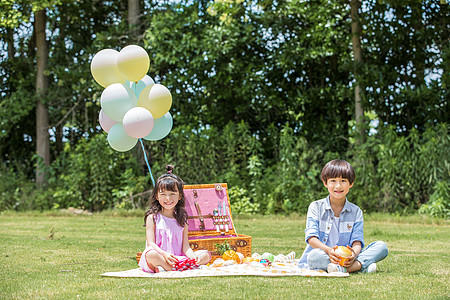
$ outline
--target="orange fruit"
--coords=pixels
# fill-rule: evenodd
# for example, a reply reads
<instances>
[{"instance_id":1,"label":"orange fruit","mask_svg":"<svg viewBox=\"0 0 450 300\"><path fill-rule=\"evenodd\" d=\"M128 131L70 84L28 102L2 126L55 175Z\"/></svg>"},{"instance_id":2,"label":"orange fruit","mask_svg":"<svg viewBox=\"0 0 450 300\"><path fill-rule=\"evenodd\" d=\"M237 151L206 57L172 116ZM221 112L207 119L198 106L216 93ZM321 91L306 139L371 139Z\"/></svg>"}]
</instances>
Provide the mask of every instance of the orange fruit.
<instances>
[{"instance_id":1,"label":"orange fruit","mask_svg":"<svg viewBox=\"0 0 450 300\"><path fill-rule=\"evenodd\" d=\"M233 260L238 263L240 263L240 259L237 253L233 250L228 250L222 255L222 259L225 260Z\"/></svg>"},{"instance_id":2,"label":"orange fruit","mask_svg":"<svg viewBox=\"0 0 450 300\"><path fill-rule=\"evenodd\" d=\"M347 260L348 262L349 257L353 256L352 255L352 251L346 247L344 246L338 246L334 253L338 254L341 258L341 259L339 262L339 263L342 267Z\"/></svg>"}]
</instances>

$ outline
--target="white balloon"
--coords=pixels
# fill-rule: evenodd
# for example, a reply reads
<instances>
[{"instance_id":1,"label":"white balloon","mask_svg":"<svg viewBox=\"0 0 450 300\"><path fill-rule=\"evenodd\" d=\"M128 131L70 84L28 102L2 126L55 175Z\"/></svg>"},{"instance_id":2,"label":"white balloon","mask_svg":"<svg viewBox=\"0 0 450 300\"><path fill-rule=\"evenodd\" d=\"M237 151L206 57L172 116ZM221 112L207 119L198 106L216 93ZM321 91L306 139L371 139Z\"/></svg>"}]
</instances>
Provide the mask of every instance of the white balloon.
<instances>
[{"instance_id":1,"label":"white balloon","mask_svg":"<svg viewBox=\"0 0 450 300\"><path fill-rule=\"evenodd\" d=\"M104 49L96 53L91 62L90 69L91 67L91 73L95 81L103 87L106 87L114 83L124 83L126 80L125 76L120 72L117 64L117 60L119 53L118 51L111 49Z\"/></svg>"},{"instance_id":2,"label":"white balloon","mask_svg":"<svg viewBox=\"0 0 450 300\"><path fill-rule=\"evenodd\" d=\"M137 98L131 89L123 84L115 83L116 84L109 85L103 92L101 96L101 106L105 114L112 119L116 121L121 122L126 112L132 108L137 106Z\"/></svg>"},{"instance_id":3,"label":"white balloon","mask_svg":"<svg viewBox=\"0 0 450 300\"><path fill-rule=\"evenodd\" d=\"M134 107L125 114L123 118L123 126L128 135L135 138L142 138L148 135L152 130L154 126L154 120L152 115L147 109L140 107Z\"/></svg>"},{"instance_id":4,"label":"white balloon","mask_svg":"<svg viewBox=\"0 0 450 300\"><path fill-rule=\"evenodd\" d=\"M118 123L118 122L110 118L106 115L102 109L101 108L99 115L99 122L103 130L108 133L112 126L113 126Z\"/></svg>"}]
</instances>

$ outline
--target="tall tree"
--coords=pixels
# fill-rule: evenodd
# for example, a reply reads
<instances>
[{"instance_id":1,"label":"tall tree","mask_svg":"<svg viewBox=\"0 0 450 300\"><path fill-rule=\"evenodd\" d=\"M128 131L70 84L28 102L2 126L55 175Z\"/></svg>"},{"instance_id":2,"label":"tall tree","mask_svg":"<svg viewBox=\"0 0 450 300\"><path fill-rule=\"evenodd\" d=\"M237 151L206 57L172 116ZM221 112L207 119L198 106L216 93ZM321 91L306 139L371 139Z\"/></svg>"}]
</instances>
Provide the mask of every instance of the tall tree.
<instances>
[{"instance_id":1,"label":"tall tree","mask_svg":"<svg viewBox=\"0 0 450 300\"><path fill-rule=\"evenodd\" d=\"M135 36L136 36L138 32L139 16L140 12L139 5L139 0L128 0L128 23L132 31L134 37Z\"/></svg>"},{"instance_id":2,"label":"tall tree","mask_svg":"<svg viewBox=\"0 0 450 300\"><path fill-rule=\"evenodd\" d=\"M48 57L48 49L46 37L46 9L42 8L34 13L35 19L35 26L37 57L36 91L37 98L36 115L36 149L38 157L42 159L42 162L38 160L36 171L36 183L39 188L46 184L46 170L50 163L50 154L49 125L49 119L48 110L44 100L48 89L48 79L45 73L47 67Z\"/></svg>"},{"instance_id":3,"label":"tall tree","mask_svg":"<svg viewBox=\"0 0 450 300\"><path fill-rule=\"evenodd\" d=\"M359 15L359 11L361 4L360 0L351 0L350 4L351 8L351 22L352 44L353 53L355 65L354 71L355 83L354 91L355 107L355 117L357 129L359 129L360 136L357 140L361 142L364 140L364 129L363 122L364 111L362 103L362 90L360 84L360 78L361 74L360 70L362 61L361 38L361 28Z\"/></svg>"}]
</instances>

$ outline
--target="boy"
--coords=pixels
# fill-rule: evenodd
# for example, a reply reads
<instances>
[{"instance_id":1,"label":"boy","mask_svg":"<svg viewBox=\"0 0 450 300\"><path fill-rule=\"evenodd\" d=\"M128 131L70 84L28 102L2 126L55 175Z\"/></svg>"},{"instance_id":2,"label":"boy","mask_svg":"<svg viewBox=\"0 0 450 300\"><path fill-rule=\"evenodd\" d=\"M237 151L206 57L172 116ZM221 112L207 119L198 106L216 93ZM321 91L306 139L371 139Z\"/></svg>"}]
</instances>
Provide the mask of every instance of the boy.
<instances>
[{"instance_id":1,"label":"boy","mask_svg":"<svg viewBox=\"0 0 450 300\"><path fill-rule=\"evenodd\" d=\"M330 194L327 198L312 202L308 209L305 233L305 240L308 244L300 260L298 267L303 268L325 270L329 272L360 272L371 273L376 271L376 262L380 261L386 257L388 253L387 245L381 241L374 242L364 249L363 226L363 213L358 206L347 201L346 196L355 181L355 173L351 165L346 160L334 160L327 163L322 170L321 179ZM338 246L347 246L351 251L351 256L343 265L339 265L340 257L335 251Z\"/></svg>"}]
</instances>

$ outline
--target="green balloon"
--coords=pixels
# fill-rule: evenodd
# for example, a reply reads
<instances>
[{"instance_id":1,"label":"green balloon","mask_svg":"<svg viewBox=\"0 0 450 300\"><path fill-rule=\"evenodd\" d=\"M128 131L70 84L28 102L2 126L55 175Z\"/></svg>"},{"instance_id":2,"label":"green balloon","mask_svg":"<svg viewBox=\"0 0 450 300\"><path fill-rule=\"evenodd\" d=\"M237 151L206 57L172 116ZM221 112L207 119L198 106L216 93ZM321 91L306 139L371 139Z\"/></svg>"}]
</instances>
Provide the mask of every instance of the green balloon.
<instances>
[{"instance_id":1,"label":"green balloon","mask_svg":"<svg viewBox=\"0 0 450 300\"><path fill-rule=\"evenodd\" d=\"M130 88L122 84L118 83L114 83L105 88L101 96L101 106L105 114L110 118L118 122L122 122L124 116L128 110L137 106L137 98L133 92Z\"/></svg>"},{"instance_id":2,"label":"green balloon","mask_svg":"<svg viewBox=\"0 0 450 300\"><path fill-rule=\"evenodd\" d=\"M150 134L143 138L146 140L152 141L156 141L161 139L167 136L171 130L173 125L173 120L171 115L168 111L165 115L160 118L154 120L154 124L153 129L150 133Z\"/></svg>"},{"instance_id":3,"label":"green balloon","mask_svg":"<svg viewBox=\"0 0 450 300\"><path fill-rule=\"evenodd\" d=\"M132 149L137 143L138 139L132 137L128 135L124 129L122 124L118 123L113 126L108 133L108 142L111 147L115 150L121 152L125 152Z\"/></svg>"}]
</instances>

